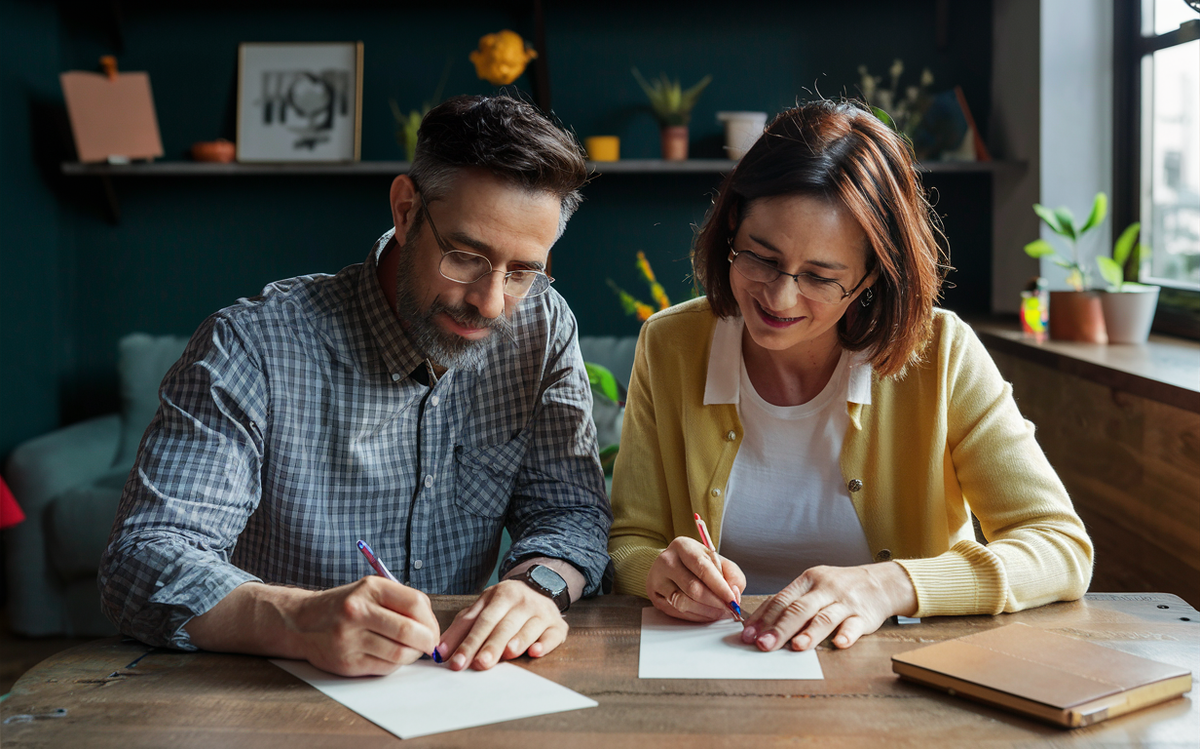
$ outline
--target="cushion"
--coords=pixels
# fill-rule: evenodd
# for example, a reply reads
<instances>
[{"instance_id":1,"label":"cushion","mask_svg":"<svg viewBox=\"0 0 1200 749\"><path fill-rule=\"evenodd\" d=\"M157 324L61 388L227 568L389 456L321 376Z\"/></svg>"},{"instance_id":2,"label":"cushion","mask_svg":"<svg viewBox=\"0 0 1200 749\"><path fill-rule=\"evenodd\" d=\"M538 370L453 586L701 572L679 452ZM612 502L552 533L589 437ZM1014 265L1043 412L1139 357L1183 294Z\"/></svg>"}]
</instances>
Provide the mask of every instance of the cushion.
<instances>
[{"instance_id":1,"label":"cushion","mask_svg":"<svg viewBox=\"0 0 1200 749\"><path fill-rule=\"evenodd\" d=\"M51 503L47 516L47 547L51 564L65 583L79 579L95 580L101 556L106 546L122 491L116 476L112 480L66 491Z\"/></svg>"},{"instance_id":2,"label":"cushion","mask_svg":"<svg viewBox=\"0 0 1200 749\"><path fill-rule=\"evenodd\" d=\"M127 468L133 464L142 436L156 413L159 403L158 392L162 379L170 367L181 357L188 339L175 336L153 336L143 333L133 333L121 339L118 352L118 374L121 398L121 435L113 465Z\"/></svg>"},{"instance_id":3,"label":"cushion","mask_svg":"<svg viewBox=\"0 0 1200 749\"><path fill-rule=\"evenodd\" d=\"M584 361L599 364L607 368L623 386L628 387L631 376L637 340L636 336L579 336L580 348Z\"/></svg>"}]
</instances>

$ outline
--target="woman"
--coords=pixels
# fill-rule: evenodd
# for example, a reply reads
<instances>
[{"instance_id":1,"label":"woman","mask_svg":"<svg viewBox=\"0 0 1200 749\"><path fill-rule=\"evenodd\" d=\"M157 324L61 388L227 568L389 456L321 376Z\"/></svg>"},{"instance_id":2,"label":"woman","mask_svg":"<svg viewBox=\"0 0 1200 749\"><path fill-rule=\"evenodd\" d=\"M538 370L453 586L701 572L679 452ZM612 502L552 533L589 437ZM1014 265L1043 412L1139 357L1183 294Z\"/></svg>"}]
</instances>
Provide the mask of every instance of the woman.
<instances>
[{"instance_id":1,"label":"woman","mask_svg":"<svg viewBox=\"0 0 1200 749\"><path fill-rule=\"evenodd\" d=\"M1090 578L1092 549L1085 530L992 361L969 327L951 313L933 307L941 281L936 230L905 141L856 104L819 101L782 113L724 182L692 250L694 274L707 295L656 314L644 326L639 339L613 487L614 522L610 538L617 592L643 595L668 615L692 621L717 620L742 593L773 595L746 620L742 639L763 649L810 649L832 634L834 646L846 648L893 615L922 616L1000 613L1083 596ZM721 555L710 554L698 540L693 512L705 520ZM977 516L986 544L976 541L971 515Z\"/></svg>"}]
</instances>

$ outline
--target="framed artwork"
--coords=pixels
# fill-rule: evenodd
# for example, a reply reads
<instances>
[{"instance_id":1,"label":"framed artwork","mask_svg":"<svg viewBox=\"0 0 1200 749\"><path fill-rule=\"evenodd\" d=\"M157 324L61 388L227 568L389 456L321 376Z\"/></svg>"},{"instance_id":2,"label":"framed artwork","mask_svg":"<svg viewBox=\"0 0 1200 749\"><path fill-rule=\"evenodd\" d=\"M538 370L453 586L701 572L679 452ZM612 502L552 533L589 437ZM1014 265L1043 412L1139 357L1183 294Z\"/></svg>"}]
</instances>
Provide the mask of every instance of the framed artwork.
<instances>
[{"instance_id":1,"label":"framed artwork","mask_svg":"<svg viewBox=\"0 0 1200 749\"><path fill-rule=\"evenodd\" d=\"M241 162L350 162L359 160L361 123L363 44L359 42L341 43L243 43L239 45L237 137L237 159Z\"/></svg>"}]
</instances>

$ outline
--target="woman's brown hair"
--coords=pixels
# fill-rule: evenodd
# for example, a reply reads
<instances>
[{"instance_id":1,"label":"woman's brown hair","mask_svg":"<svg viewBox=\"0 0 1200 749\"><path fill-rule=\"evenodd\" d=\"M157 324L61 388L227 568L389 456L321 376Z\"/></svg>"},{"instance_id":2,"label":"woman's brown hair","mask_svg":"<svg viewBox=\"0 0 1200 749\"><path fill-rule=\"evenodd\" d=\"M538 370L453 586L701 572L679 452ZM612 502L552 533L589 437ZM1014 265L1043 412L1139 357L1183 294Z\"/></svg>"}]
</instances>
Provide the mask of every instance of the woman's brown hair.
<instances>
[{"instance_id":1,"label":"woman's brown hair","mask_svg":"<svg viewBox=\"0 0 1200 749\"><path fill-rule=\"evenodd\" d=\"M739 313L730 284L729 246L749 206L756 200L783 195L805 195L836 201L846 207L864 231L869 242L868 270L879 269L873 288L874 299L868 307L852 304L838 324L839 343L850 351L867 351L872 365L881 376L897 375L919 358L931 331L933 305L939 293L946 259L934 236L940 231L920 183L917 167L907 143L857 102L820 100L781 112L725 180L693 245L692 260L696 282L704 289L714 314L725 318Z\"/></svg>"}]
</instances>

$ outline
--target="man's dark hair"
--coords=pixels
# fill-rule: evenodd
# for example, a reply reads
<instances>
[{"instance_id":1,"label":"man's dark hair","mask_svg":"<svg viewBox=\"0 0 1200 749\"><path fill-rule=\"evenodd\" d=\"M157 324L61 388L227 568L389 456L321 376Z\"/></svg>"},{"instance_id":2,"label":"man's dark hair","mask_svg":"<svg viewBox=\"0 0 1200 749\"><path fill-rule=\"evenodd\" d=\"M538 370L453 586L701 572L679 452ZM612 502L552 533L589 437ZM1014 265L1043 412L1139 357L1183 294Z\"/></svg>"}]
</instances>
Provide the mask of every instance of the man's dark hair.
<instances>
[{"instance_id":1,"label":"man's dark hair","mask_svg":"<svg viewBox=\"0 0 1200 749\"><path fill-rule=\"evenodd\" d=\"M561 201L559 236L582 199L579 190L588 178L585 154L574 137L529 103L509 96L462 96L451 98L434 108L425 116L419 130L415 154L409 174L427 202L437 200L449 192L459 171L466 168L482 169L527 191L552 193Z\"/></svg>"}]
</instances>

